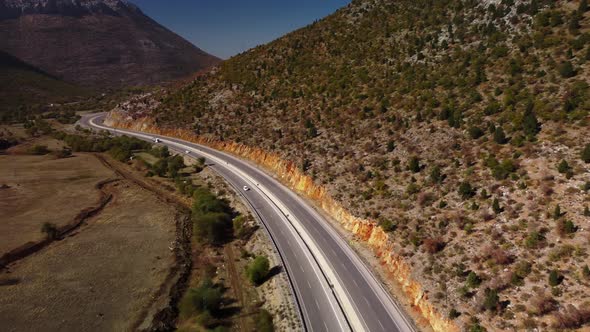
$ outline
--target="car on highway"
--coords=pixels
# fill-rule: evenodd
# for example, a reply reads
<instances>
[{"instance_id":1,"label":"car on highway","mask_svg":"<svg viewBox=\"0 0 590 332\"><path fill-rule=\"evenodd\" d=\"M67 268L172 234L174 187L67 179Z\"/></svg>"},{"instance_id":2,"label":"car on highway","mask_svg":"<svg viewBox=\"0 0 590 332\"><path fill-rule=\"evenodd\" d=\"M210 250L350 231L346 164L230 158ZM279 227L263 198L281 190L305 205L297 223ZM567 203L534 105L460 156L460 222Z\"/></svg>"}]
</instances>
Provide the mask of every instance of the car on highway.
<instances>
[{"instance_id":1,"label":"car on highway","mask_svg":"<svg viewBox=\"0 0 590 332\"><path fill-rule=\"evenodd\" d=\"M245 191L249 191L250 189L248 186L244 186L243 189Z\"/></svg>"},{"instance_id":2,"label":"car on highway","mask_svg":"<svg viewBox=\"0 0 590 332\"><path fill-rule=\"evenodd\" d=\"M155 138L152 140L156 143L160 143L161 142L159 138Z\"/></svg>"},{"instance_id":3,"label":"car on highway","mask_svg":"<svg viewBox=\"0 0 590 332\"><path fill-rule=\"evenodd\" d=\"M189 150L185 150L185 154L190 154L190 151Z\"/></svg>"}]
</instances>

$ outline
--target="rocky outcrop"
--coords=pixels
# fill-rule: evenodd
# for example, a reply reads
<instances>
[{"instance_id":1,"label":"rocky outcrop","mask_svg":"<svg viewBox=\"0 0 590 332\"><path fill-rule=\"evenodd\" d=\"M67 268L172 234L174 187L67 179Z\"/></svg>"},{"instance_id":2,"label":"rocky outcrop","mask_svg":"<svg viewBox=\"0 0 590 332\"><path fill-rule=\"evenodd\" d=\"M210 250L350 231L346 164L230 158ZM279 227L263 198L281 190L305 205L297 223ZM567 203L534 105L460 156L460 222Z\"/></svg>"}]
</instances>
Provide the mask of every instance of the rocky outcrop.
<instances>
[{"instance_id":1,"label":"rocky outcrop","mask_svg":"<svg viewBox=\"0 0 590 332\"><path fill-rule=\"evenodd\" d=\"M206 53L145 15L138 7L126 1L114 0L0 0L0 49L60 79L87 86L116 87L159 83L186 77L219 62L217 58Z\"/></svg>"},{"instance_id":2,"label":"rocky outcrop","mask_svg":"<svg viewBox=\"0 0 590 332\"><path fill-rule=\"evenodd\" d=\"M344 227L371 248L379 257L383 267L402 287L406 295L421 314L430 324L435 331L440 332L458 331L459 329L453 322L445 318L429 301L421 285L413 278L411 266L399 255L394 250L393 241L386 232L373 221L356 217L351 214L329 195L326 189L314 183L312 179L301 171L294 163L283 160L276 154L269 153L261 149L233 142L223 142L196 135L185 129L159 128L150 117L133 118L124 113L114 111L110 113L105 122L109 126L175 137L188 141L209 146L241 157L252 161L263 167L271 173L276 175L281 181L292 189L312 200L327 213Z\"/></svg>"}]
</instances>

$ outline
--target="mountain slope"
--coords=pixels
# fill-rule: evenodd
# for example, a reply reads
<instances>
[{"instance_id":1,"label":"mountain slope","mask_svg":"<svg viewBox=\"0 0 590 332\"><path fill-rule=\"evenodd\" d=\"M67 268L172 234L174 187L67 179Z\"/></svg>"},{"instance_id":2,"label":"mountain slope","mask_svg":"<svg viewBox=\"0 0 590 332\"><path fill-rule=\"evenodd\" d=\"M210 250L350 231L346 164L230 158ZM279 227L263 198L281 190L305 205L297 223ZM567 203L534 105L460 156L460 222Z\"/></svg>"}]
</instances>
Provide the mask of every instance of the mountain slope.
<instances>
[{"instance_id":1,"label":"mountain slope","mask_svg":"<svg viewBox=\"0 0 590 332\"><path fill-rule=\"evenodd\" d=\"M115 0L0 0L0 49L13 55L55 76L67 81L93 86L123 86L153 84L186 77L198 71L217 63L218 59L204 52L143 14L138 7L125 1Z\"/></svg>"},{"instance_id":2,"label":"mountain slope","mask_svg":"<svg viewBox=\"0 0 590 332\"><path fill-rule=\"evenodd\" d=\"M79 87L62 81L6 53L0 51L0 86L3 86L0 90L0 118L17 116L16 112L23 111L22 106L34 104L41 104L46 105L50 103L60 103L66 101L71 101L77 97L89 95L89 91Z\"/></svg>"},{"instance_id":3,"label":"mountain slope","mask_svg":"<svg viewBox=\"0 0 590 332\"><path fill-rule=\"evenodd\" d=\"M467 330L514 330L579 327L590 322L590 304L584 294L590 294L590 117L590 64L590 15L585 2L538 0L354 0L351 5L314 24L235 57L183 87L153 97L151 116L159 127L187 129L214 140L234 141L275 153L295 163L356 216L375 220L395 239L394 250L412 266L412 273L426 290L423 295L445 315ZM137 120L147 112L138 104L118 111Z\"/></svg>"}]
</instances>

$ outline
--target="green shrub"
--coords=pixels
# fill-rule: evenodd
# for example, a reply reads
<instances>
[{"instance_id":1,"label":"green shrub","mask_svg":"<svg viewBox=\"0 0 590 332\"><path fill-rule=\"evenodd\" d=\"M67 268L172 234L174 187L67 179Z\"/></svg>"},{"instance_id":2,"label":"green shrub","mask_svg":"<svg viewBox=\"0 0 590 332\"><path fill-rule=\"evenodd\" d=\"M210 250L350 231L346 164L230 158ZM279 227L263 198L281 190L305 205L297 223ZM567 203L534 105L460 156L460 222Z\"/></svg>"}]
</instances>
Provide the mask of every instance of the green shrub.
<instances>
[{"instance_id":1,"label":"green shrub","mask_svg":"<svg viewBox=\"0 0 590 332\"><path fill-rule=\"evenodd\" d=\"M395 223L388 219L383 219L385 220L380 221L379 226L386 232L394 232L397 228L397 223Z\"/></svg>"},{"instance_id":2,"label":"green shrub","mask_svg":"<svg viewBox=\"0 0 590 332\"><path fill-rule=\"evenodd\" d=\"M567 162L566 160L561 160L561 162L559 163L557 168L559 173L564 174L568 172L571 168Z\"/></svg>"},{"instance_id":3,"label":"green shrub","mask_svg":"<svg viewBox=\"0 0 590 332\"><path fill-rule=\"evenodd\" d=\"M412 157L411 157L408 163L408 170L409 170L414 173L416 173L420 172L420 167L421 169L419 157L414 156Z\"/></svg>"},{"instance_id":4,"label":"green shrub","mask_svg":"<svg viewBox=\"0 0 590 332\"><path fill-rule=\"evenodd\" d=\"M256 331L263 332L273 332L274 330L273 322L273 318L271 314L266 310L265 309L261 309L256 318Z\"/></svg>"},{"instance_id":5,"label":"green shrub","mask_svg":"<svg viewBox=\"0 0 590 332\"><path fill-rule=\"evenodd\" d=\"M483 305L486 310L491 311L497 311L499 306L499 298L497 290L493 289L486 289L485 292L485 296Z\"/></svg>"},{"instance_id":6,"label":"green shrub","mask_svg":"<svg viewBox=\"0 0 590 332\"><path fill-rule=\"evenodd\" d=\"M501 144L502 145L507 143L508 141L507 137L506 136L502 127L498 127L495 129L494 136L494 140L497 144Z\"/></svg>"},{"instance_id":7,"label":"green shrub","mask_svg":"<svg viewBox=\"0 0 590 332\"><path fill-rule=\"evenodd\" d=\"M459 194L463 200L469 199L475 195L475 190L471 185L469 182L463 182L459 185L458 192Z\"/></svg>"},{"instance_id":8,"label":"green shrub","mask_svg":"<svg viewBox=\"0 0 590 332\"><path fill-rule=\"evenodd\" d=\"M482 280L481 279L474 271L470 271L467 277L466 282L466 286L470 288L476 288L480 285Z\"/></svg>"},{"instance_id":9,"label":"green shrub","mask_svg":"<svg viewBox=\"0 0 590 332\"><path fill-rule=\"evenodd\" d=\"M581 153L581 159L586 163L590 163L590 144L586 144L584 148Z\"/></svg>"},{"instance_id":10,"label":"green shrub","mask_svg":"<svg viewBox=\"0 0 590 332\"><path fill-rule=\"evenodd\" d=\"M549 285L553 287L557 286L562 283L563 278L557 270L551 270L548 277L548 281Z\"/></svg>"},{"instance_id":11,"label":"green shrub","mask_svg":"<svg viewBox=\"0 0 590 332\"><path fill-rule=\"evenodd\" d=\"M269 273L269 261L267 257L263 256L257 256L246 268L246 272L248 277L253 284L258 285L264 282L267 277Z\"/></svg>"},{"instance_id":12,"label":"green shrub","mask_svg":"<svg viewBox=\"0 0 590 332\"><path fill-rule=\"evenodd\" d=\"M484 135L484 133L482 129L476 126L471 126L468 130L469 136L473 139L478 139Z\"/></svg>"},{"instance_id":13,"label":"green shrub","mask_svg":"<svg viewBox=\"0 0 590 332\"><path fill-rule=\"evenodd\" d=\"M492 206L493 211L497 214L498 214L503 212L503 208L500 206L499 201L497 198L494 198Z\"/></svg>"},{"instance_id":14,"label":"green shrub","mask_svg":"<svg viewBox=\"0 0 590 332\"><path fill-rule=\"evenodd\" d=\"M440 183L443 181L444 177L444 176L441 172L441 170L439 166L437 165L435 165L432 169L430 173L430 180L434 183Z\"/></svg>"},{"instance_id":15,"label":"green shrub","mask_svg":"<svg viewBox=\"0 0 590 332\"><path fill-rule=\"evenodd\" d=\"M43 145L36 145L29 149L31 154L36 155L45 155L49 153L50 151L47 146Z\"/></svg>"},{"instance_id":16,"label":"green shrub","mask_svg":"<svg viewBox=\"0 0 590 332\"><path fill-rule=\"evenodd\" d=\"M197 288L188 290L187 296L190 300L190 302L197 312L204 312L206 311L212 314L218 312L221 306L222 300L222 293L220 289L214 286L213 282L209 279L205 279Z\"/></svg>"},{"instance_id":17,"label":"green shrub","mask_svg":"<svg viewBox=\"0 0 590 332\"><path fill-rule=\"evenodd\" d=\"M531 231L527 236L525 240L525 246L528 248L537 248L542 239L542 237L540 233L536 231Z\"/></svg>"},{"instance_id":18,"label":"green shrub","mask_svg":"<svg viewBox=\"0 0 590 332\"><path fill-rule=\"evenodd\" d=\"M563 78L570 78L575 76L576 72L573 67L572 63L569 61L563 61L558 67L558 71Z\"/></svg>"}]
</instances>

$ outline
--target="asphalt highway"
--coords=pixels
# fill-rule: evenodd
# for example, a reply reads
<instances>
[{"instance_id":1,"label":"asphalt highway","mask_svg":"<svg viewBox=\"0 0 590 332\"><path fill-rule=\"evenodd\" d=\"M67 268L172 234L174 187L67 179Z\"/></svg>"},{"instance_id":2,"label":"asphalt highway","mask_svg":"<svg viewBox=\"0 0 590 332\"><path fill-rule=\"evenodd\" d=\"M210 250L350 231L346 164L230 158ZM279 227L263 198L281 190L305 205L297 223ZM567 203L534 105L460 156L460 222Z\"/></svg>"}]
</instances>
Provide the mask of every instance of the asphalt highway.
<instances>
[{"instance_id":1,"label":"asphalt highway","mask_svg":"<svg viewBox=\"0 0 590 332\"><path fill-rule=\"evenodd\" d=\"M272 177L251 163L217 150L175 138L106 127L103 123L105 114L91 114L83 117L79 122L85 126L149 140L160 138L159 143L177 151L183 151L194 157L205 157L208 164L242 195L255 214L264 224L282 259L306 330L311 331L373 331L396 332L417 331L416 327L382 286L369 269L330 224L303 199ZM243 190L244 185L252 189L247 191Z\"/></svg>"}]
</instances>

